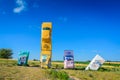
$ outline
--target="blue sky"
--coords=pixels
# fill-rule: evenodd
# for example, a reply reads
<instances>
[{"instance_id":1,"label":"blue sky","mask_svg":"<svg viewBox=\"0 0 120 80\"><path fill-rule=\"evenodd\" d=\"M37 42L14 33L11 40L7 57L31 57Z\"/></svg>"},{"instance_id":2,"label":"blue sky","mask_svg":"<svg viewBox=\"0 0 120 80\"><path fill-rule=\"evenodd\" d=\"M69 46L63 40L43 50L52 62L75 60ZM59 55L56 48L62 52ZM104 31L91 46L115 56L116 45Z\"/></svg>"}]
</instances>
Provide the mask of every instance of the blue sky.
<instances>
[{"instance_id":1,"label":"blue sky","mask_svg":"<svg viewBox=\"0 0 120 80\"><path fill-rule=\"evenodd\" d=\"M0 48L10 48L12 49L14 53L13 58L17 60L18 54L21 51L30 51L30 55L29 59L39 59L41 50L40 48L41 30L41 26L42 22L51 22L53 23L52 36L52 60L63 60L64 49L65 50L73 50L74 52L74 56L75 60L82 61L90 60L97 54L98 54L104 58L105 60L109 60L120 61L120 36L119 38L120 32L120 1L118 0L0 0Z\"/></svg>"}]
</instances>

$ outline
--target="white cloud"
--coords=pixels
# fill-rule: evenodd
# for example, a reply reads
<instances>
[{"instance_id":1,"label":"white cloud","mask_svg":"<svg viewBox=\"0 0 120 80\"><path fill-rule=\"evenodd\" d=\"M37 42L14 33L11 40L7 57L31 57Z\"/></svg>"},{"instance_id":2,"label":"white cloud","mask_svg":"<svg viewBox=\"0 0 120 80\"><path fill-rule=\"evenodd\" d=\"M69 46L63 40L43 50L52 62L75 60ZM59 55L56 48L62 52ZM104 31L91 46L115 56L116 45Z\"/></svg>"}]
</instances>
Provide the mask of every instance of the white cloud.
<instances>
[{"instance_id":1,"label":"white cloud","mask_svg":"<svg viewBox=\"0 0 120 80\"><path fill-rule=\"evenodd\" d=\"M16 0L16 4L19 6L15 8L13 10L14 13L19 13L24 10L25 10L25 4L26 4L24 0Z\"/></svg>"}]
</instances>

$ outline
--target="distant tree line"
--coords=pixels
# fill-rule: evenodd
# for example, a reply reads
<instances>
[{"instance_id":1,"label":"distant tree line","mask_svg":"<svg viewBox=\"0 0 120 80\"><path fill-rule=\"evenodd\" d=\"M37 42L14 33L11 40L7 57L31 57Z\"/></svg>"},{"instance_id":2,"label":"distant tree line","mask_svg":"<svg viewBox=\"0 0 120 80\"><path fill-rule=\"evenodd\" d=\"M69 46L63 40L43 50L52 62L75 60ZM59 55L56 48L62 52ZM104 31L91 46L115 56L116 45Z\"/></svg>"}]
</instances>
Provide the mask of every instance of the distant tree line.
<instances>
[{"instance_id":1,"label":"distant tree line","mask_svg":"<svg viewBox=\"0 0 120 80\"><path fill-rule=\"evenodd\" d=\"M10 49L5 48L1 48L0 51L0 58L11 59L13 54L12 50Z\"/></svg>"}]
</instances>

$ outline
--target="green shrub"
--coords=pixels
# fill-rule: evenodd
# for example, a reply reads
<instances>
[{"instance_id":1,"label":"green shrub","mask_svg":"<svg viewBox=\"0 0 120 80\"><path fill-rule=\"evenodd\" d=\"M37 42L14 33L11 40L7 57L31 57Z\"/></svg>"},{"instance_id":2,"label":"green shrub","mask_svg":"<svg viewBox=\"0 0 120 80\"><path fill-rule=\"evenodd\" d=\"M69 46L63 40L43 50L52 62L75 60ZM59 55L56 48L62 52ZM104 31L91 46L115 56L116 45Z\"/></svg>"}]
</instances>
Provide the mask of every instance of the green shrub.
<instances>
[{"instance_id":1,"label":"green shrub","mask_svg":"<svg viewBox=\"0 0 120 80\"><path fill-rule=\"evenodd\" d=\"M110 71L110 69L101 67L97 70L99 71L103 71L102 72L106 71Z\"/></svg>"},{"instance_id":2,"label":"green shrub","mask_svg":"<svg viewBox=\"0 0 120 80\"><path fill-rule=\"evenodd\" d=\"M64 71L51 70L49 72L50 78L52 78L52 80L68 80L69 78L68 74Z\"/></svg>"},{"instance_id":3,"label":"green shrub","mask_svg":"<svg viewBox=\"0 0 120 80\"><path fill-rule=\"evenodd\" d=\"M98 71L107 72L115 72L120 71L120 68L114 68L116 67L112 68L106 68L102 67L98 69Z\"/></svg>"}]
</instances>

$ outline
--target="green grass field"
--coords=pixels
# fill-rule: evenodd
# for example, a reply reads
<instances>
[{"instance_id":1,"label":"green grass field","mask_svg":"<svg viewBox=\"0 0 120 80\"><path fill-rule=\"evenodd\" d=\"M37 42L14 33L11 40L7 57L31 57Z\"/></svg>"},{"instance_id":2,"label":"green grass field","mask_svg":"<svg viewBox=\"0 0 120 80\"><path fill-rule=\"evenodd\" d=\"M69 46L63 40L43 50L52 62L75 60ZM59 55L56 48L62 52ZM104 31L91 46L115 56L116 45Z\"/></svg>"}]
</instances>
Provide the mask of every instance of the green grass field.
<instances>
[{"instance_id":1,"label":"green grass field","mask_svg":"<svg viewBox=\"0 0 120 80\"><path fill-rule=\"evenodd\" d=\"M40 62L38 61L30 61L28 62L29 66L17 66L17 60L14 60L0 59L0 80L120 80L120 62L105 62L101 68L97 71L86 71L84 70L86 66L87 66L89 62L75 62L75 67L77 68L73 69L63 69L63 62L58 62L56 61L52 62L52 69L41 69L40 66Z\"/></svg>"}]
</instances>

